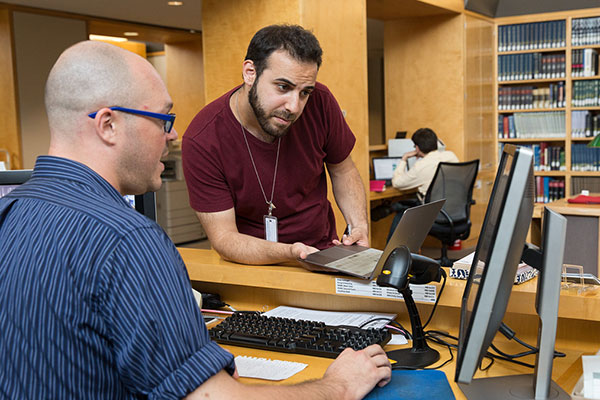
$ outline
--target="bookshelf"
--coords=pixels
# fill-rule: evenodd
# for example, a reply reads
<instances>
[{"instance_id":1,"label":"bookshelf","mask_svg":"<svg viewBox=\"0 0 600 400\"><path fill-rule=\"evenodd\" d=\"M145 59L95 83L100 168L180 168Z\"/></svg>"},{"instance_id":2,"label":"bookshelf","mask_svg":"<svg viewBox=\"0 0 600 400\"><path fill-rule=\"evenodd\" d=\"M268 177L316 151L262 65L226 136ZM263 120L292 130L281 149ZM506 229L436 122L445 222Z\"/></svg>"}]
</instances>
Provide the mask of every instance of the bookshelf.
<instances>
[{"instance_id":1,"label":"bookshelf","mask_svg":"<svg viewBox=\"0 0 600 400\"><path fill-rule=\"evenodd\" d=\"M535 154L536 201L545 203L578 193L584 188L593 192L600 191L600 149L587 149L587 144L595 135L600 134L600 76L598 68L598 54L600 50L600 8L502 18L496 19L495 72L496 95L495 100L498 150L506 143L532 147Z\"/></svg>"}]
</instances>

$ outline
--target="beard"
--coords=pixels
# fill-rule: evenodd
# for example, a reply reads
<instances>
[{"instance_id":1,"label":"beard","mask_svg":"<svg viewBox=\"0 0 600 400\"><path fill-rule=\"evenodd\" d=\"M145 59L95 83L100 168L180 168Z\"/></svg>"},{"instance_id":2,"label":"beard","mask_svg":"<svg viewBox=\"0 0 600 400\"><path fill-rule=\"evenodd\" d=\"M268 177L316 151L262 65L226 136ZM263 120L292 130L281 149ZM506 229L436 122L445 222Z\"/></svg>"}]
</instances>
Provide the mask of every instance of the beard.
<instances>
[{"instance_id":1,"label":"beard","mask_svg":"<svg viewBox=\"0 0 600 400\"><path fill-rule=\"evenodd\" d=\"M269 114L265 111L258 97L257 90L258 78L249 91L248 98L249 103L253 110L259 124L263 131L268 135L274 138L279 138L285 135L296 119L297 118L295 114L284 111L274 111L273 113ZM277 117L293 122L286 127L279 127L269 122L270 117Z\"/></svg>"}]
</instances>

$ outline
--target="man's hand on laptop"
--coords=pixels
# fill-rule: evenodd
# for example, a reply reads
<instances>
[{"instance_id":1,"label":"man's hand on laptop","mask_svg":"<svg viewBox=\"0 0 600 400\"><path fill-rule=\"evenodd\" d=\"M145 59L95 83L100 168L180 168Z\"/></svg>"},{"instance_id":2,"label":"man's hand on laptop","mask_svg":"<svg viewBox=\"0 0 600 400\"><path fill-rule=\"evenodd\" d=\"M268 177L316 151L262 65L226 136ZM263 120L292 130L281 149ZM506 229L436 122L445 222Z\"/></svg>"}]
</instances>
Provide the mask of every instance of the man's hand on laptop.
<instances>
[{"instance_id":1,"label":"man's hand on laptop","mask_svg":"<svg viewBox=\"0 0 600 400\"><path fill-rule=\"evenodd\" d=\"M345 233L344 234L341 241L337 240L333 240L333 245L339 245L341 244L346 245L350 245L355 244L366 247L369 247L368 234L368 230L361 227L352 227L350 235Z\"/></svg>"},{"instance_id":2,"label":"man's hand on laptop","mask_svg":"<svg viewBox=\"0 0 600 400\"><path fill-rule=\"evenodd\" d=\"M319 251L317 248L310 246L306 245L300 242L296 242L291 245L291 259L295 259L293 260L300 259L305 259L308 255L309 254Z\"/></svg>"},{"instance_id":3,"label":"man's hand on laptop","mask_svg":"<svg viewBox=\"0 0 600 400\"><path fill-rule=\"evenodd\" d=\"M291 245L291 250L295 260L304 268L310 271L335 272L335 270L311 264L303 261L309 254L314 253L319 251L319 249L306 245L300 242L297 242Z\"/></svg>"}]
</instances>

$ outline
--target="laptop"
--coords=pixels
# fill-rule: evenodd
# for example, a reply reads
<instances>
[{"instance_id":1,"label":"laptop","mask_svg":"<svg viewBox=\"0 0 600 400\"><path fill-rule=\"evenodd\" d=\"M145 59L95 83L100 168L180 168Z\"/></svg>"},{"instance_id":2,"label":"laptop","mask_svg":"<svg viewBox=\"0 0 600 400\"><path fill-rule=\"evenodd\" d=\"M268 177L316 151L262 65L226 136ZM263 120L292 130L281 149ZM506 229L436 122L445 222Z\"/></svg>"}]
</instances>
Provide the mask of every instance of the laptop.
<instances>
[{"instance_id":1,"label":"laptop","mask_svg":"<svg viewBox=\"0 0 600 400\"><path fill-rule=\"evenodd\" d=\"M392 251L400 245L406 245L412 253L417 253L430 230L445 201L444 199L410 208L405 211L393 234L383 251L358 245L347 246L341 245L322 250L308 255L306 259L301 261L364 279L371 280L378 276L382 269L383 265Z\"/></svg>"},{"instance_id":2,"label":"laptop","mask_svg":"<svg viewBox=\"0 0 600 400\"><path fill-rule=\"evenodd\" d=\"M374 180L384 180L386 186L390 186L396 167L401 161L402 157L375 157L372 159L373 167Z\"/></svg>"}]
</instances>

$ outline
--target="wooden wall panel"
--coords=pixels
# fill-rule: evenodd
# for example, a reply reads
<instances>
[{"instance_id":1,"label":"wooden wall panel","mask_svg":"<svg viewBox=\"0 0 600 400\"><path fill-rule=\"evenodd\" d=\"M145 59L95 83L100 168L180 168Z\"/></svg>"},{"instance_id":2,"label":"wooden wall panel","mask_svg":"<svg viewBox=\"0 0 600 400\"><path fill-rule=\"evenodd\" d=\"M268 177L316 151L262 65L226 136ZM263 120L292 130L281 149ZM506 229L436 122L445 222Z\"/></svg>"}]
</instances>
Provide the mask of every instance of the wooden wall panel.
<instances>
[{"instance_id":1,"label":"wooden wall panel","mask_svg":"<svg viewBox=\"0 0 600 400\"><path fill-rule=\"evenodd\" d=\"M480 159L480 169L473 195L476 203L471 210L472 229L470 237L467 241L466 246L475 246L483 221L495 175L496 165L495 159L496 151L495 142L494 91L493 82L494 60L492 47L494 34L494 24L491 20L465 15L465 44L466 50L465 77L465 128L464 132L465 160Z\"/></svg>"},{"instance_id":2,"label":"wooden wall panel","mask_svg":"<svg viewBox=\"0 0 600 400\"><path fill-rule=\"evenodd\" d=\"M296 24L300 23L298 0L281 1L275 0L203 0L202 7L202 13L205 89L205 102L209 103L242 82L241 73L242 64L249 42L256 31L265 26L277 23L289 23Z\"/></svg>"},{"instance_id":3,"label":"wooden wall panel","mask_svg":"<svg viewBox=\"0 0 600 400\"><path fill-rule=\"evenodd\" d=\"M18 95L19 119L23 156L23 168L33 168L37 156L47 154L50 142L50 134L44 102L44 91L46 80L51 69L58 57L65 49L78 42L87 39L87 28L84 20L15 11L13 15L13 25ZM43 45L39 44L42 37Z\"/></svg>"},{"instance_id":4,"label":"wooden wall panel","mask_svg":"<svg viewBox=\"0 0 600 400\"><path fill-rule=\"evenodd\" d=\"M464 131L464 72L463 61L464 19L463 15L444 15L418 18L406 18L385 22L384 35L385 84L386 92L386 138L393 138L396 131L406 130L410 136L417 128L426 127L432 128L445 143L449 149L455 152L459 159L464 159L463 135Z\"/></svg>"},{"instance_id":5,"label":"wooden wall panel","mask_svg":"<svg viewBox=\"0 0 600 400\"><path fill-rule=\"evenodd\" d=\"M173 112L177 114L177 118L175 123L175 127L180 137L198 111L205 105L203 56L201 39L194 41L190 41L167 44L165 46L166 68L166 82L168 90L174 103Z\"/></svg>"},{"instance_id":6,"label":"wooden wall panel","mask_svg":"<svg viewBox=\"0 0 600 400\"><path fill-rule=\"evenodd\" d=\"M14 67L13 64L13 51L11 21L9 10L4 9L0 9L0 72L0 93L3 93L0 97L0 149L6 149L10 154L10 162L12 170L22 168L22 151L17 116L17 106ZM0 161L6 161L3 155L0 155Z\"/></svg>"}]
</instances>

